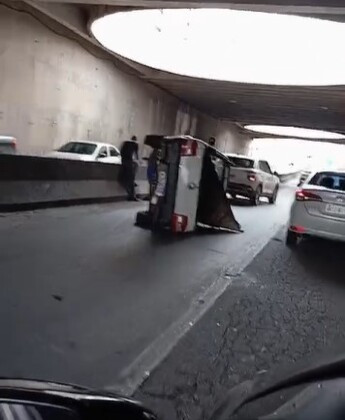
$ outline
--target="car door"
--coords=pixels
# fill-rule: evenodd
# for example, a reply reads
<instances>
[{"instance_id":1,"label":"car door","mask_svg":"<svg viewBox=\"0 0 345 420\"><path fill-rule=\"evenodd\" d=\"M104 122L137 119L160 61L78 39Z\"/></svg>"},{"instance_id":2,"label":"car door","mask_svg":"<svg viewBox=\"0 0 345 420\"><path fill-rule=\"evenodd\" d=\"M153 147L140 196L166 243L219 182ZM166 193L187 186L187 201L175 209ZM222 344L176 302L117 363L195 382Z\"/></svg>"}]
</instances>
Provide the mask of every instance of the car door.
<instances>
[{"instance_id":1,"label":"car door","mask_svg":"<svg viewBox=\"0 0 345 420\"><path fill-rule=\"evenodd\" d=\"M108 146L109 157L108 160L109 163L120 164L121 164L121 156L119 151L116 147L112 146Z\"/></svg>"},{"instance_id":2,"label":"car door","mask_svg":"<svg viewBox=\"0 0 345 420\"><path fill-rule=\"evenodd\" d=\"M268 162L266 161L263 162L266 164L268 177L268 181L270 193L273 193L276 187L276 179Z\"/></svg>"},{"instance_id":3,"label":"car door","mask_svg":"<svg viewBox=\"0 0 345 420\"><path fill-rule=\"evenodd\" d=\"M101 146L99 149L96 159L99 162L106 163L109 157L108 152L108 147L106 146Z\"/></svg>"},{"instance_id":4,"label":"car door","mask_svg":"<svg viewBox=\"0 0 345 420\"><path fill-rule=\"evenodd\" d=\"M269 189L269 182L267 170L267 166L266 166L264 161L260 160L258 163L260 174L260 176L262 180L262 190L263 194L266 194L270 192Z\"/></svg>"},{"instance_id":5,"label":"car door","mask_svg":"<svg viewBox=\"0 0 345 420\"><path fill-rule=\"evenodd\" d=\"M275 188L275 180L270 167L267 161L260 161L260 169L264 172L265 180L265 193L270 194L272 194Z\"/></svg>"}]
</instances>

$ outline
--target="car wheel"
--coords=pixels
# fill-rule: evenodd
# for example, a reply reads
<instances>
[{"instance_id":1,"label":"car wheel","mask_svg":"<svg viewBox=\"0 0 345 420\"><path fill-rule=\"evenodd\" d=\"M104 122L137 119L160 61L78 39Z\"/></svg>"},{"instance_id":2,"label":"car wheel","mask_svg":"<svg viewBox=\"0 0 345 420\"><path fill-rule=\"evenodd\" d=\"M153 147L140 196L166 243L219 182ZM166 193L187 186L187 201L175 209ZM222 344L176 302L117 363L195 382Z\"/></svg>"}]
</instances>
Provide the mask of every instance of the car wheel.
<instances>
[{"instance_id":1,"label":"car wheel","mask_svg":"<svg viewBox=\"0 0 345 420\"><path fill-rule=\"evenodd\" d=\"M298 241L298 237L297 233L294 232L290 230L288 230L286 238L286 245L292 247L296 246Z\"/></svg>"},{"instance_id":2,"label":"car wheel","mask_svg":"<svg viewBox=\"0 0 345 420\"><path fill-rule=\"evenodd\" d=\"M262 187L260 186L258 186L253 197L252 196L251 201L254 206L258 206L260 203L260 199L262 192Z\"/></svg>"},{"instance_id":3,"label":"car wheel","mask_svg":"<svg viewBox=\"0 0 345 420\"><path fill-rule=\"evenodd\" d=\"M277 196L279 188L277 185L271 197L269 197L269 202L270 204L274 204L276 201Z\"/></svg>"}]
</instances>

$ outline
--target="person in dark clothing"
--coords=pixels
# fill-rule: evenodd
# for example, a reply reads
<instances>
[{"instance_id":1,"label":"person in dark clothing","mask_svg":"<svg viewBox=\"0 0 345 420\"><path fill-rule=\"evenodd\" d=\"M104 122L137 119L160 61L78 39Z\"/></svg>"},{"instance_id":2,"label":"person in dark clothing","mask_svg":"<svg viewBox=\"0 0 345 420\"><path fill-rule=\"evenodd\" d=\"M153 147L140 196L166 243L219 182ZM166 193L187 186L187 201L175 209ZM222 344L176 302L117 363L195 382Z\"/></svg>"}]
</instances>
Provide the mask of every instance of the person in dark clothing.
<instances>
[{"instance_id":1,"label":"person in dark clothing","mask_svg":"<svg viewBox=\"0 0 345 420\"><path fill-rule=\"evenodd\" d=\"M154 148L151 153L148 159L147 173L147 177L150 187L150 198L152 198L158 179L158 170L157 166L158 156L160 152L160 150L156 148Z\"/></svg>"},{"instance_id":2,"label":"person in dark clothing","mask_svg":"<svg viewBox=\"0 0 345 420\"><path fill-rule=\"evenodd\" d=\"M216 147L216 141L215 137L210 137L208 143L210 146L215 147Z\"/></svg>"},{"instance_id":3,"label":"person in dark clothing","mask_svg":"<svg viewBox=\"0 0 345 420\"><path fill-rule=\"evenodd\" d=\"M128 200L132 201L136 201L137 199L135 192L135 179L136 173L138 166L138 145L136 136L132 136L131 140L124 141L121 148L122 167L121 168L120 182L126 190L128 195Z\"/></svg>"}]
</instances>

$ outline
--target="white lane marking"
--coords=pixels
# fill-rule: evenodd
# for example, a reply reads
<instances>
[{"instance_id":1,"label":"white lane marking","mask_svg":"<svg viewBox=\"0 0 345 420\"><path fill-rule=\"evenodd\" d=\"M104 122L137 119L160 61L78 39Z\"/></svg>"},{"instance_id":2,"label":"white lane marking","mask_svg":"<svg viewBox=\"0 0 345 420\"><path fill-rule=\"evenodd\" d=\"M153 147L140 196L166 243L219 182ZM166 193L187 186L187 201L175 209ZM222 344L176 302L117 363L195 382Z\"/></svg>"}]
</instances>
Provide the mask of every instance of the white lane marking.
<instances>
[{"instance_id":1,"label":"white lane marking","mask_svg":"<svg viewBox=\"0 0 345 420\"><path fill-rule=\"evenodd\" d=\"M185 313L159 336L127 367L121 372L116 383L105 387L107 390L115 392L125 396L131 396L138 388L150 375L155 368L164 360L179 341L197 321L198 321L233 282L236 278L256 256L279 230L283 224L273 224L270 230L270 234L250 245L243 252L241 258L237 263L223 268L219 277L202 293L195 298L191 304L189 310Z\"/></svg>"}]
</instances>

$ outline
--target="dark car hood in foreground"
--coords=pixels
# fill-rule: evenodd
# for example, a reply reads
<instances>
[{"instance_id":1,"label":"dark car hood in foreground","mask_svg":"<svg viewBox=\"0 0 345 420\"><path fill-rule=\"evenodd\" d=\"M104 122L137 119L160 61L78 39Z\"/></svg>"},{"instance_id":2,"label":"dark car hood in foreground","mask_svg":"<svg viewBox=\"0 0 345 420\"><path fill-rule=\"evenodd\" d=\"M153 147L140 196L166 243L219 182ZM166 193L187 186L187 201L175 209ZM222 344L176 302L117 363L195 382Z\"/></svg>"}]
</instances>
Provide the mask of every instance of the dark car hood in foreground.
<instances>
[{"instance_id":1,"label":"dark car hood in foreground","mask_svg":"<svg viewBox=\"0 0 345 420\"><path fill-rule=\"evenodd\" d=\"M251 407L255 406L255 414L263 415L279 407L294 396L310 385L322 388L322 384L332 380L345 377L345 353L334 356L327 355L322 357L312 356L299 362L283 367L279 366L272 370L259 372L252 380L247 380L232 388L224 397L223 402L219 408L213 413L212 420L228 420L233 413L250 405ZM254 418L251 414L249 417Z\"/></svg>"}]
</instances>

